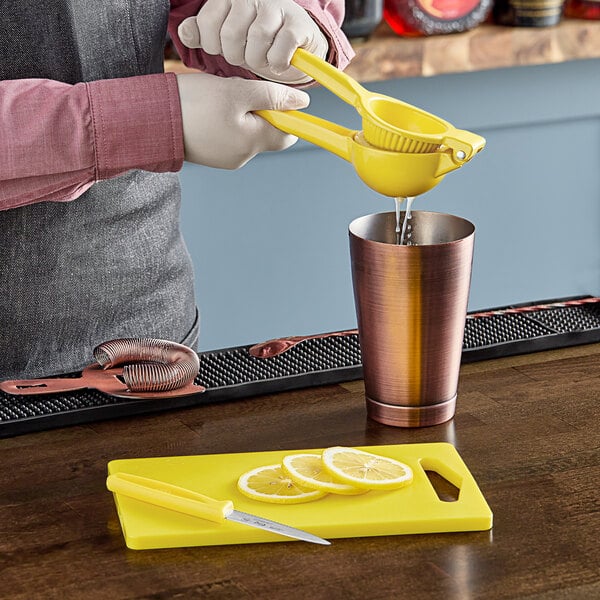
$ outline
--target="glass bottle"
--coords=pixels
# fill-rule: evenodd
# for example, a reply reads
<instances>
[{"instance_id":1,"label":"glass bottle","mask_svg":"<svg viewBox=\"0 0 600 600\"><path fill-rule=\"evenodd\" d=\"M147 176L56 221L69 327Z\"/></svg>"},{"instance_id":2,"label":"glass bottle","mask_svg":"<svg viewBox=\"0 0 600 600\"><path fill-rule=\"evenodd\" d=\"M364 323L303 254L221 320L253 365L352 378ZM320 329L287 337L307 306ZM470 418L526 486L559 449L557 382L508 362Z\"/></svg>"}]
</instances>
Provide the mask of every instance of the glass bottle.
<instances>
[{"instance_id":1,"label":"glass bottle","mask_svg":"<svg viewBox=\"0 0 600 600\"><path fill-rule=\"evenodd\" d=\"M348 38L352 39L361 38L368 38L374 30L381 22L383 17L383 0L346 0L345 5L345 17L342 25L342 29Z\"/></svg>"},{"instance_id":2,"label":"glass bottle","mask_svg":"<svg viewBox=\"0 0 600 600\"><path fill-rule=\"evenodd\" d=\"M492 8L493 0L384 0L384 19L397 34L405 36L417 36L454 33L469 30L484 22Z\"/></svg>"},{"instance_id":3,"label":"glass bottle","mask_svg":"<svg viewBox=\"0 0 600 600\"><path fill-rule=\"evenodd\" d=\"M493 19L495 23L506 26L525 27L544 27L557 25L561 21L564 5L564 0L537 0L535 3L528 0L496 0L493 11Z\"/></svg>"},{"instance_id":4,"label":"glass bottle","mask_svg":"<svg viewBox=\"0 0 600 600\"><path fill-rule=\"evenodd\" d=\"M595 20L600 20L600 0L567 0L564 12L564 16L571 18L575 18Z\"/></svg>"}]
</instances>

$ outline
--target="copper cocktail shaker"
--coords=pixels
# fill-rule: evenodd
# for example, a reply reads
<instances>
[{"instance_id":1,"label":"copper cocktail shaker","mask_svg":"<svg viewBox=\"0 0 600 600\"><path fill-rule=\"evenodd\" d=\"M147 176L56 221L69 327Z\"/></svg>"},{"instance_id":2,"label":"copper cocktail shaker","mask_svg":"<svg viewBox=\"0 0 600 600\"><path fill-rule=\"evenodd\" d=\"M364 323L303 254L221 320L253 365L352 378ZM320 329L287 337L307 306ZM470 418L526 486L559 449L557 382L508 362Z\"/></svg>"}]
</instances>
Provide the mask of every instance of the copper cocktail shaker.
<instances>
[{"instance_id":1,"label":"copper cocktail shaker","mask_svg":"<svg viewBox=\"0 0 600 600\"><path fill-rule=\"evenodd\" d=\"M362 359L368 416L384 424L404 427L435 425L450 420L454 416L471 273L475 227L466 220L452 215L430 212L412 211L412 245L398 245L396 237L396 214L391 212L369 215L354 220L349 227L352 273Z\"/></svg>"}]
</instances>

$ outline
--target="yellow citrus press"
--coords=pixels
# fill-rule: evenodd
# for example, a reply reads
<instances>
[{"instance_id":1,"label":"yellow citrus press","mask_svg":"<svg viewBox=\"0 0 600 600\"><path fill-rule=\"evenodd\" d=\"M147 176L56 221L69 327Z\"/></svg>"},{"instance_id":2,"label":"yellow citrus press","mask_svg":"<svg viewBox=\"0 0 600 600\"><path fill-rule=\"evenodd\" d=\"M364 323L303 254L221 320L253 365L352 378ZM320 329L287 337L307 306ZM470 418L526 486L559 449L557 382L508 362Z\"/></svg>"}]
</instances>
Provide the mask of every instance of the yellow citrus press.
<instances>
[{"instance_id":1,"label":"yellow citrus press","mask_svg":"<svg viewBox=\"0 0 600 600\"><path fill-rule=\"evenodd\" d=\"M422 194L437 185L446 174L462 166L484 147L486 141L481 136L455 127L442 119L423 110L389 96L370 92L349 76L330 64L299 47L293 56L291 64L321 84L350 105L354 106L362 118L363 131L353 130L300 111L256 111L260 116L279 129L302 138L327 150L352 163L358 175L370 188L384 195L394 197L410 197Z\"/></svg>"}]
</instances>

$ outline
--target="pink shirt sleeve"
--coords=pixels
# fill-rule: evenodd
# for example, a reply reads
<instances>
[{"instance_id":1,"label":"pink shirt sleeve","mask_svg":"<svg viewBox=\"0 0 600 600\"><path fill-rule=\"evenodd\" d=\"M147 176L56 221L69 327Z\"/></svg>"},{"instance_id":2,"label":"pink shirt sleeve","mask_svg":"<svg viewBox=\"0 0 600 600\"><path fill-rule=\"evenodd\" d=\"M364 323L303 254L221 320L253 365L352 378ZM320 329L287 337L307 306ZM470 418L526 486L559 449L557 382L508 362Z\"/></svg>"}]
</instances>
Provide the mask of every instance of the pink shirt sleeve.
<instances>
[{"instance_id":1,"label":"pink shirt sleeve","mask_svg":"<svg viewBox=\"0 0 600 600\"><path fill-rule=\"evenodd\" d=\"M171 11L169 21L169 33L183 62L189 67L222 76L241 76L248 79L259 79L256 75L246 70L230 65L220 56L209 55L200 49L189 49L180 42L177 33L178 26L185 18L196 15L206 0L171 0ZM330 50L327 60L341 69L345 68L354 55L351 45L341 30L341 26L344 16L345 0L295 0L297 4L304 8L313 18L320 27L329 41Z\"/></svg>"},{"instance_id":2,"label":"pink shirt sleeve","mask_svg":"<svg viewBox=\"0 0 600 600\"><path fill-rule=\"evenodd\" d=\"M0 211L43 201L68 201L77 198L97 181L113 177L136 168L158 172L181 170L184 157L181 112L175 74L156 74L136 77L111 79L71 85L44 79L0 80ZM343 17L344 0L295 0L305 8L320 26L330 42L329 61L341 68L346 66L354 53L340 28ZM208 55L199 50L190 51L182 46L176 35L177 26L184 18L196 14L206 0L171 0L170 32L186 65L227 77L233 75L256 78L253 74L230 65L222 58Z\"/></svg>"},{"instance_id":3,"label":"pink shirt sleeve","mask_svg":"<svg viewBox=\"0 0 600 600\"><path fill-rule=\"evenodd\" d=\"M78 197L96 181L113 177L135 168L159 172L179 170L183 163L183 137L176 79L174 74L158 74L97 81L72 85L46 79L0 80L0 211L42 201L67 201Z\"/></svg>"}]
</instances>

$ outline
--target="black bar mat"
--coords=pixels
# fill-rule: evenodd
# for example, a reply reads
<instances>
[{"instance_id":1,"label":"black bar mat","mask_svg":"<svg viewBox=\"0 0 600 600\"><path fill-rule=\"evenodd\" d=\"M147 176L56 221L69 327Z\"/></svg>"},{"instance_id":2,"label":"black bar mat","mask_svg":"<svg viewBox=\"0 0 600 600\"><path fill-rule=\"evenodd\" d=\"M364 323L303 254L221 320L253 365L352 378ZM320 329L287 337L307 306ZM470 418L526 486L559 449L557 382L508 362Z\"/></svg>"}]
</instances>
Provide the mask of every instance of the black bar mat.
<instances>
[{"instance_id":1,"label":"black bar mat","mask_svg":"<svg viewBox=\"0 0 600 600\"><path fill-rule=\"evenodd\" d=\"M127 400L114 398L91 389L45 395L13 396L0 391L0 438L65 426L228 401L259 395L361 379L362 369L358 336L354 334L309 339L272 358L254 358L248 352L250 345L200 353L200 370L195 382L208 388L203 394L163 400ZM492 309L467 315L463 347L463 363L483 360L589 343L600 342L600 298L586 296L548 300Z\"/></svg>"}]
</instances>

